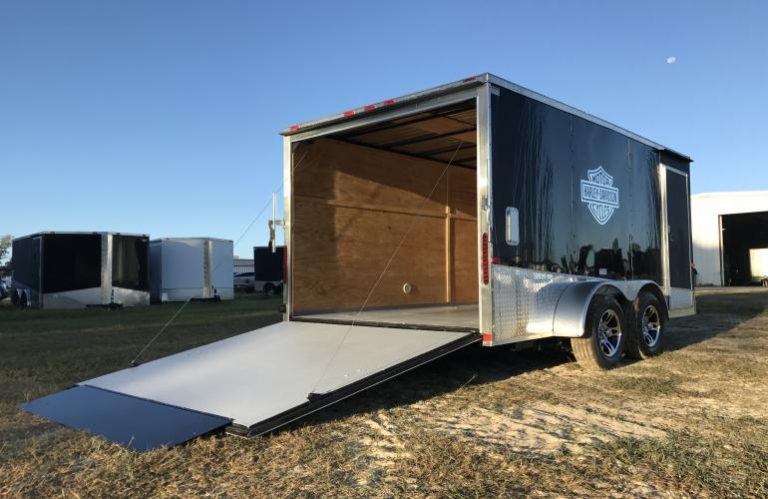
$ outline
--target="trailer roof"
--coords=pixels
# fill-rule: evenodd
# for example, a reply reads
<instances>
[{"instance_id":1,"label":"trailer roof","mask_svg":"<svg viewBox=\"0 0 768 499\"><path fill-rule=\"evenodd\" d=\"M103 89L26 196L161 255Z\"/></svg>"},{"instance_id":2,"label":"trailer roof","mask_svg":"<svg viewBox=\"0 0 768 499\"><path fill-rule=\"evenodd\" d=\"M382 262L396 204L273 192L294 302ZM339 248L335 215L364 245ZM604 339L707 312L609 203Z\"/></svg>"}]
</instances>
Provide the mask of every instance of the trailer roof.
<instances>
[{"instance_id":1,"label":"trailer roof","mask_svg":"<svg viewBox=\"0 0 768 499\"><path fill-rule=\"evenodd\" d=\"M18 237L14 237L15 240L46 235L114 235L134 237L150 237L146 234L128 233L104 231L41 231L34 233Z\"/></svg>"},{"instance_id":2,"label":"trailer roof","mask_svg":"<svg viewBox=\"0 0 768 499\"><path fill-rule=\"evenodd\" d=\"M161 241L170 241L193 240L206 240L222 242L228 242L232 243L234 240L229 239L210 237L162 237L160 238L156 238L151 240L150 242L153 243Z\"/></svg>"},{"instance_id":3,"label":"trailer roof","mask_svg":"<svg viewBox=\"0 0 768 499\"><path fill-rule=\"evenodd\" d=\"M452 93L462 89L489 83L515 92L573 115L613 130L621 134L662 151L666 151L692 162L690 157L632 132L626 129L578 109L489 73L481 74L450 83L434 87L421 91L367 105L318 119L290 126L281 132L283 136L288 136L314 129L320 128L346 120L353 120L363 115L367 116L373 113L385 111L393 107L400 107L417 102L433 98L437 96Z\"/></svg>"}]
</instances>

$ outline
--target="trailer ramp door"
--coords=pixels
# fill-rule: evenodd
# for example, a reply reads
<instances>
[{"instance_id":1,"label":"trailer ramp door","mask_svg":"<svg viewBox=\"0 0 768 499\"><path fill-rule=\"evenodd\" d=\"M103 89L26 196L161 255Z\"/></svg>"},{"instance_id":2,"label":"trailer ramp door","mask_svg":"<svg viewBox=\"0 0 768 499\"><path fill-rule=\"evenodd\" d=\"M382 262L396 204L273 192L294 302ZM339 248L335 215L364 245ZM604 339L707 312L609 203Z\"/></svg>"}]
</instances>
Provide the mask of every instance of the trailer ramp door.
<instances>
[{"instance_id":1,"label":"trailer ramp door","mask_svg":"<svg viewBox=\"0 0 768 499\"><path fill-rule=\"evenodd\" d=\"M129 409L138 418L152 417L142 404L169 406L178 410L175 416L182 419L203 414L223 418L233 433L253 435L265 433L416 367L478 341L480 336L475 333L295 322L283 322L80 383L79 386L131 398ZM94 424L92 414L109 413L102 405L115 403L112 397L78 396L49 400L43 412L32 402L23 406L27 410L71 427L85 429L125 445L125 425L131 425L132 417L114 418ZM134 431L156 433L149 441L143 434L133 435L135 441L146 442L140 450L153 448L150 442L159 442L158 446L184 442L164 437L151 425L134 425ZM221 421L201 419L206 423L214 424Z\"/></svg>"}]
</instances>

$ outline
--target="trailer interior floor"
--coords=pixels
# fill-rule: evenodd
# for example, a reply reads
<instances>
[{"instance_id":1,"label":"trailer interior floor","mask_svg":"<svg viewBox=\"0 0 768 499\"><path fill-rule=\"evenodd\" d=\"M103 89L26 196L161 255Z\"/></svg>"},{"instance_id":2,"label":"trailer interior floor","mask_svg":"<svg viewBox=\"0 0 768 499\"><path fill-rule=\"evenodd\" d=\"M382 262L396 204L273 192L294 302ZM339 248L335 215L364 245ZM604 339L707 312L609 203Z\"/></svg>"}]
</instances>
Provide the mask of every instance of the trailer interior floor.
<instances>
[{"instance_id":1,"label":"trailer interior floor","mask_svg":"<svg viewBox=\"0 0 768 499\"><path fill-rule=\"evenodd\" d=\"M302 321L366 325L385 325L393 327L475 332L479 332L479 323L478 304L472 304L428 306L420 307L400 307L370 310L312 314L303 314L293 318Z\"/></svg>"}]
</instances>

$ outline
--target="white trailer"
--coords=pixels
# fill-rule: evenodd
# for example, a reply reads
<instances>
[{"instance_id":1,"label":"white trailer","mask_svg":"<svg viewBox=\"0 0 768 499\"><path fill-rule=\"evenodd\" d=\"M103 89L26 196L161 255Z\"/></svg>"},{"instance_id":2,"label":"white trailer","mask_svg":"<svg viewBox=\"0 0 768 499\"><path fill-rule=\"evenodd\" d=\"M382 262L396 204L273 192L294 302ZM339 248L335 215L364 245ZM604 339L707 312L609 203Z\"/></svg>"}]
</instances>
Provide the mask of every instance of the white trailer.
<instances>
[{"instance_id":1,"label":"white trailer","mask_svg":"<svg viewBox=\"0 0 768 499\"><path fill-rule=\"evenodd\" d=\"M246 436L265 433L428 362L473 344L488 347L557 338L569 339L579 362L590 369L615 366L625 356L643 359L662 350L666 318L694 313L688 183L690 159L643 137L488 73L413 94L372 104L284 130L284 219L269 225L285 229L284 322L81 383L71 389L25 404L26 410L140 450L179 443L200 434L221 429Z\"/></svg>"},{"instance_id":2,"label":"white trailer","mask_svg":"<svg viewBox=\"0 0 768 499\"><path fill-rule=\"evenodd\" d=\"M153 302L184 301L191 299L215 299L230 300L234 298L233 271L233 242L229 240L210 238L163 238L150 241L150 282L151 298Z\"/></svg>"},{"instance_id":3,"label":"white trailer","mask_svg":"<svg viewBox=\"0 0 768 499\"><path fill-rule=\"evenodd\" d=\"M768 248L755 248L749 250L750 264L751 278L753 283L759 283L764 287L768 287Z\"/></svg>"}]
</instances>

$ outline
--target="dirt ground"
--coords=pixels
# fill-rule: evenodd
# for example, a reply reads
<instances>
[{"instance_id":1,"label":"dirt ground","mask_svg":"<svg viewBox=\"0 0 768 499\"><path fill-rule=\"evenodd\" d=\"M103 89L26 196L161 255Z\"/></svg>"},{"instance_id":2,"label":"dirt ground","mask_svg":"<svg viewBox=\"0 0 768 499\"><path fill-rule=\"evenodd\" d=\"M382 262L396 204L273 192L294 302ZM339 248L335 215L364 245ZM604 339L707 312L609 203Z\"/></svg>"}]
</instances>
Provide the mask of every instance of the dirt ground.
<instances>
[{"instance_id":1,"label":"dirt ground","mask_svg":"<svg viewBox=\"0 0 768 499\"><path fill-rule=\"evenodd\" d=\"M152 307L152 311L53 313L0 310L0 495L17 496L303 496L415 496L424 497L533 496L562 497L592 495L611 497L768 497L768 293L760 288L705 290L698 292L698 316L671 321L667 333L667 351L661 356L598 374L581 370L568 353L556 347L516 352L504 347L461 351L346 401L275 434L251 440L231 436L203 438L183 447L137 454L82 433L63 428L17 410L17 403L54 391L82 379L121 368L173 310L170 306ZM237 300L218 309L198 303L175 324L152 352L155 357L276 321L275 300Z\"/></svg>"}]
</instances>

